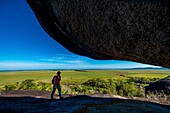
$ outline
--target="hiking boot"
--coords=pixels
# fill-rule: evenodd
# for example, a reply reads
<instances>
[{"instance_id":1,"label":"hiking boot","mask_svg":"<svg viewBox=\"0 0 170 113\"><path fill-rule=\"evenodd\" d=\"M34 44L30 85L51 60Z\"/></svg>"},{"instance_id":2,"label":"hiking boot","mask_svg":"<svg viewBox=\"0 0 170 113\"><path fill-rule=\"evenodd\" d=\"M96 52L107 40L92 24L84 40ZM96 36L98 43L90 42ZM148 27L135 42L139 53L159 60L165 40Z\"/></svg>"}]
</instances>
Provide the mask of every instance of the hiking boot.
<instances>
[{"instance_id":1,"label":"hiking boot","mask_svg":"<svg viewBox=\"0 0 170 113\"><path fill-rule=\"evenodd\" d=\"M63 99L63 97L60 97L60 99Z\"/></svg>"},{"instance_id":2,"label":"hiking boot","mask_svg":"<svg viewBox=\"0 0 170 113\"><path fill-rule=\"evenodd\" d=\"M53 96L52 98L51 96L51 100L54 100Z\"/></svg>"}]
</instances>

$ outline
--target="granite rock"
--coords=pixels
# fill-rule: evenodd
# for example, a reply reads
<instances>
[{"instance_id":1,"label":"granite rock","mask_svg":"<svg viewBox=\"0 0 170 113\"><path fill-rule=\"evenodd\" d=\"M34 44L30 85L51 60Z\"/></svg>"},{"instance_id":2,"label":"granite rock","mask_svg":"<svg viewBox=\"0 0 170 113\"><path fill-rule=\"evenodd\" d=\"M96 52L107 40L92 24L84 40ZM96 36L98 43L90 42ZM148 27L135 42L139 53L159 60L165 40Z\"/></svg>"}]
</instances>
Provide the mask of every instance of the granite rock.
<instances>
[{"instance_id":1,"label":"granite rock","mask_svg":"<svg viewBox=\"0 0 170 113\"><path fill-rule=\"evenodd\" d=\"M77 54L89 57L94 59L105 60L123 60L132 61L165 67L170 68L170 0L26 0L32 9L36 16L43 29L54 39L61 44L70 51Z\"/></svg>"}]
</instances>

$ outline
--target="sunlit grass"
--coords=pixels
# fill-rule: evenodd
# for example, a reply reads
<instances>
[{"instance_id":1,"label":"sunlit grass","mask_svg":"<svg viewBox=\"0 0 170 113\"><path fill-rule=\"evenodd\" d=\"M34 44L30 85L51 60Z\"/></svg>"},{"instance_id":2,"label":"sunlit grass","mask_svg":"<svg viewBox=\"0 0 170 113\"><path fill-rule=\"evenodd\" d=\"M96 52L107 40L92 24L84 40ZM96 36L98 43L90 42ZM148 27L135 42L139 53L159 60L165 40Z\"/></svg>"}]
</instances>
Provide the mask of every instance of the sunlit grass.
<instances>
[{"instance_id":1,"label":"sunlit grass","mask_svg":"<svg viewBox=\"0 0 170 113\"><path fill-rule=\"evenodd\" d=\"M51 80L52 76L56 73L53 71L20 71L18 72L0 72L0 85L10 84L23 81L27 79L34 79L36 81L51 82Z\"/></svg>"},{"instance_id":2,"label":"sunlit grass","mask_svg":"<svg viewBox=\"0 0 170 113\"><path fill-rule=\"evenodd\" d=\"M117 76L119 75L123 75L135 77L139 77L156 78L164 78L169 75L170 75L170 71L168 70L89 70L81 71L67 70L63 70L65 71L60 71L62 72L61 77L62 75L62 83L64 84L75 83L81 83L86 81L90 79L94 79L98 78L107 79L124 80L128 79L128 78L121 76ZM27 79L32 79L36 81L40 81L48 83L51 83L51 80L54 75L55 75L56 71L16 71L12 72L0 72L0 85L12 84L14 83L23 81Z\"/></svg>"}]
</instances>

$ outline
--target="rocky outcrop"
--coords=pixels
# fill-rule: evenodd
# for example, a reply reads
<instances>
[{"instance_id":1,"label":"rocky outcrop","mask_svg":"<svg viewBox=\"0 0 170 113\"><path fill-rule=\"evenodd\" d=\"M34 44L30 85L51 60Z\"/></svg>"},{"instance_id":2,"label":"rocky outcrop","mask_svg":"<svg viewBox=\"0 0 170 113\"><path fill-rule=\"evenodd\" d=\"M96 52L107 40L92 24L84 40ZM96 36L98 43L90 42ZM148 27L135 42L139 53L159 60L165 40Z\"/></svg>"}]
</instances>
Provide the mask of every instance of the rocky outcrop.
<instances>
[{"instance_id":1,"label":"rocky outcrop","mask_svg":"<svg viewBox=\"0 0 170 113\"><path fill-rule=\"evenodd\" d=\"M147 94L151 92L151 93L158 94L156 93L160 94L161 93L165 94L170 95L170 80L160 80L156 82L150 84L149 86L145 87L145 94Z\"/></svg>"},{"instance_id":2,"label":"rocky outcrop","mask_svg":"<svg viewBox=\"0 0 170 113\"><path fill-rule=\"evenodd\" d=\"M103 95L87 95L67 96L66 98L64 94L63 96L65 97L61 100L57 99L56 100L52 100L48 99L50 96L50 92L40 91L27 91L21 90L23 91L14 91L10 92L10 91L0 95L0 112L3 113L54 113L96 113L94 112L101 113L128 113L126 112L135 113L150 113L148 112L155 113L169 113L170 109L170 105L163 105L150 102L139 101L137 100L119 98L111 97L106 97Z\"/></svg>"},{"instance_id":3,"label":"rocky outcrop","mask_svg":"<svg viewBox=\"0 0 170 113\"><path fill-rule=\"evenodd\" d=\"M87 56L96 59L112 59L133 61L138 62L161 66L165 67L170 68L170 0L26 0L34 12L39 22L45 31L53 38L69 50L77 54Z\"/></svg>"}]
</instances>

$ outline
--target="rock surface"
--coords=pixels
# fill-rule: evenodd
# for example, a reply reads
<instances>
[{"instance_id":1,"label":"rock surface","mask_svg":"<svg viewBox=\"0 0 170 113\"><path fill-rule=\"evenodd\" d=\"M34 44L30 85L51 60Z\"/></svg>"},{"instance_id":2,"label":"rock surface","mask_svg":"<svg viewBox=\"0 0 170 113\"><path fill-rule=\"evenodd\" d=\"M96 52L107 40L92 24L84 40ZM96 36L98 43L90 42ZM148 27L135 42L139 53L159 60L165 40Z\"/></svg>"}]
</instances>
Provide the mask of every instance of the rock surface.
<instances>
[{"instance_id":1,"label":"rock surface","mask_svg":"<svg viewBox=\"0 0 170 113\"><path fill-rule=\"evenodd\" d=\"M170 109L170 105L164 105L148 102L146 102L135 100L119 98L107 97L103 95L96 95L98 96L90 95L82 95L76 96L64 95L64 99L60 100L56 99L57 100L50 100L49 98L50 92L46 91L9 91L7 92L1 93L0 98L0 112L3 113L55 113L128 113L126 112L133 113L169 113Z\"/></svg>"},{"instance_id":2,"label":"rock surface","mask_svg":"<svg viewBox=\"0 0 170 113\"><path fill-rule=\"evenodd\" d=\"M161 80L157 81L153 83L152 82L149 86L145 87L145 94L150 93L148 92L159 93L164 93L168 95L170 95L170 80Z\"/></svg>"},{"instance_id":3,"label":"rock surface","mask_svg":"<svg viewBox=\"0 0 170 113\"><path fill-rule=\"evenodd\" d=\"M170 0L26 0L34 12L39 22L45 31L53 38L69 50L77 54L87 56L92 58L101 60L105 59L109 60L112 59L133 61L138 62L155 65L166 67L170 68Z\"/></svg>"}]
</instances>

